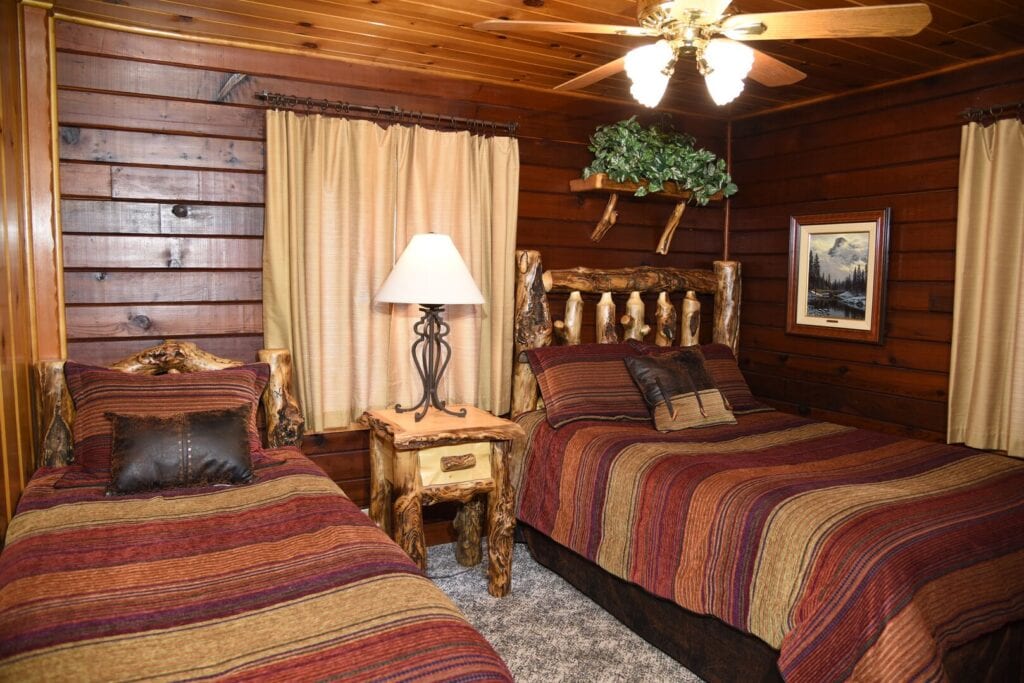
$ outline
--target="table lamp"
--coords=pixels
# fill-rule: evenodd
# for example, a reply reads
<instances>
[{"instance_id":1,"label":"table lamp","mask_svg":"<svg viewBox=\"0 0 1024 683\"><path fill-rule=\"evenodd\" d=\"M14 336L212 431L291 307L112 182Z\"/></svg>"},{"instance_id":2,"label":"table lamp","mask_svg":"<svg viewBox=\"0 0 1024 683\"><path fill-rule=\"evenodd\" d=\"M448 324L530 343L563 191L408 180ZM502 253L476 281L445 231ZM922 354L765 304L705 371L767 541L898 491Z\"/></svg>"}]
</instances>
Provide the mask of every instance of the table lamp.
<instances>
[{"instance_id":1,"label":"table lamp","mask_svg":"<svg viewBox=\"0 0 1024 683\"><path fill-rule=\"evenodd\" d=\"M418 304L423 315L413 328L417 336L412 346L413 361L423 385L423 396L415 406L404 408L397 403L394 409L398 412L421 410L414 415L416 421L421 421L431 406L450 415L465 417L467 410L451 411L438 396L438 386L451 358L451 347L445 339L450 327L443 319L444 306L448 304L482 304L484 299L457 249L448 234L423 233L414 235L375 296L376 302Z\"/></svg>"}]
</instances>

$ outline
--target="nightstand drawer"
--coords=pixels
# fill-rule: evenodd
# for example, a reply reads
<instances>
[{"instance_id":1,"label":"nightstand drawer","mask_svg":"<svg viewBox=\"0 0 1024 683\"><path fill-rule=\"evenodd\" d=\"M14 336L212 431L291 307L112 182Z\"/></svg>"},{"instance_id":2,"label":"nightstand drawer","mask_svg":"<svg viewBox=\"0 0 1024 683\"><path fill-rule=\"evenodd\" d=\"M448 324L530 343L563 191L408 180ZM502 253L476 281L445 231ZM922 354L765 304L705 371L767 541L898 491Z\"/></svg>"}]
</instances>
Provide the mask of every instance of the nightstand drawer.
<instances>
[{"instance_id":1,"label":"nightstand drawer","mask_svg":"<svg viewBox=\"0 0 1024 683\"><path fill-rule=\"evenodd\" d=\"M460 444L418 450L420 476L422 486L442 485L487 479L491 477L490 457L491 453L491 442L483 442Z\"/></svg>"}]
</instances>

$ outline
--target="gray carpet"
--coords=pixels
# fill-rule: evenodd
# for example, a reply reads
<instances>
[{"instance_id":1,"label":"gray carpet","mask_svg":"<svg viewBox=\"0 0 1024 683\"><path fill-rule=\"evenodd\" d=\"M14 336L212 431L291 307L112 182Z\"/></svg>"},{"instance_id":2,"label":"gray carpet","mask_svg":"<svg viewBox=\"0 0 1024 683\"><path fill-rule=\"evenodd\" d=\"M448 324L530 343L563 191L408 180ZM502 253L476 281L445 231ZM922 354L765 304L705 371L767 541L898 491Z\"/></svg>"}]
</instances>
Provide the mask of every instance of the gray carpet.
<instances>
[{"instance_id":1,"label":"gray carpet","mask_svg":"<svg viewBox=\"0 0 1024 683\"><path fill-rule=\"evenodd\" d=\"M494 598L486 592L486 551L482 565L468 569L455 562L453 545L432 546L428 552L428 574L442 590L450 596L470 621L502 656L518 683L570 681L605 682L642 682L681 681L697 683L701 680L668 656L647 643L561 578L533 561L524 544L515 544L512 591L506 598Z\"/></svg>"}]
</instances>

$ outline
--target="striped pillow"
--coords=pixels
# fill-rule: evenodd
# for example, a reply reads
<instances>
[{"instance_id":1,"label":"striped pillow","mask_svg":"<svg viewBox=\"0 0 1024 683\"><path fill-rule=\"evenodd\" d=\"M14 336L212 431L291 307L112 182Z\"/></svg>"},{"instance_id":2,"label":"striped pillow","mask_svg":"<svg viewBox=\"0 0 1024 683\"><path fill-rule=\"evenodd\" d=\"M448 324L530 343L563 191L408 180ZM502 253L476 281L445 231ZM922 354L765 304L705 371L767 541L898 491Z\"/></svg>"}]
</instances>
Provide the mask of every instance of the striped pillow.
<instances>
[{"instance_id":1,"label":"striped pillow","mask_svg":"<svg viewBox=\"0 0 1024 683\"><path fill-rule=\"evenodd\" d=\"M734 414L746 414L774 410L754 398L739 368L736 360L730 347L724 344L705 344L700 347L705 359L705 366L719 390L732 408Z\"/></svg>"},{"instance_id":2,"label":"striped pillow","mask_svg":"<svg viewBox=\"0 0 1024 683\"><path fill-rule=\"evenodd\" d=\"M643 397L625 366L624 359L639 353L627 344L579 344L581 345L543 347L527 351L527 356L539 384L548 420L554 428L573 421L588 419L650 421L650 414Z\"/></svg>"},{"instance_id":3,"label":"striped pillow","mask_svg":"<svg viewBox=\"0 0 1024 683\"><path fill-rule=\"evenodd\" d=\"M93 471L109 469L112 444L112 424L104 413L113 413L167 417L189 411L220 410L246 405L250 407L248 423L248 440L251 453L259 453L262 447L256 419L260 397L269 377L270 370L268 364L258 363L220 370L178 374L146 375L130 373L67 361L64 370L70 394L77 412L73 425L74 463Z\"/></svg>"}]
</instances>

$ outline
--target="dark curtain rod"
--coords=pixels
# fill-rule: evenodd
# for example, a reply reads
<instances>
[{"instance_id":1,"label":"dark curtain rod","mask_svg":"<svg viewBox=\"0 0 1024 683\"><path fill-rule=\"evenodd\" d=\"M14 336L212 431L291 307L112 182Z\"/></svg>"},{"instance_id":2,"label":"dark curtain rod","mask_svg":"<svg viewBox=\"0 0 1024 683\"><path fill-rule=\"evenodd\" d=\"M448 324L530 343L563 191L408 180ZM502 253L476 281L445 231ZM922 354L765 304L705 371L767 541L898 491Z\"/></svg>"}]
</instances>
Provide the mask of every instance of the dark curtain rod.
<instances>
[{"instance_id":1,"label":"dark curtain rod","mask_svg":"<svg viewBox=\"0 0 1024 683\"><path fill-rule=\"evenodd\" d=\"M506 123L450 116L406 110L395 107L370 106L323 99L306 98L278 93L262 91L255 94L255 98L262 100L272 107L292 110L301 109L308 113L331 114L337 116L354 116L383 122L425 126L439 128L463 129L476 133L496 135L502 133L515 138L518 126L517 122Z\"/></svg>"},{"instance_id":2,"label":"dark curtain rod","mask_svg":"<svg viewBox=\"0 0 1024 683\"><path fill-rule=\"evenodd\" d=\"M1024 121L1024 101L1004 104L985 108L967 108L960 114L961 118L969 122L976 122L986 126L998 120L1006 118L1015 118Z\"/></svg>"}]
</instances>

